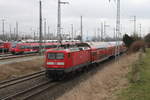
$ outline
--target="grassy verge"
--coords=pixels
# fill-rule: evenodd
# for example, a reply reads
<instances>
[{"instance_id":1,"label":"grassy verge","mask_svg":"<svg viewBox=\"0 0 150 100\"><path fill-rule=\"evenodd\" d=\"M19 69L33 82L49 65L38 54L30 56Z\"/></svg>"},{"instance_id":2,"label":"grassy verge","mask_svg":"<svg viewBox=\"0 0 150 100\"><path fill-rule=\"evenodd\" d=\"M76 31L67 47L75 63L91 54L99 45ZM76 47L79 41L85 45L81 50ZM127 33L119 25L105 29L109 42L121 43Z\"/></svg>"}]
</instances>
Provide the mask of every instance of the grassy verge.
<instances>
[{"instance_id":1,"label":"grassy verge","mask_svg":"<svg viewBox=\"0 0 150 100\"><path fill-rule=\"evenodd\" d=\"M126 89L122 90L121 94L119 95L119 99L117 100L150 100L150 49L148 50L147 51L146 56L142 58L143 59L139 62L141 63L137 62L137 63L140 67L139 75L140 77L139 81L138 81L134 83L129 83L129 87ZM130 78L132 74L130 72L129 76Z\"/></svg>"}]
</instances>

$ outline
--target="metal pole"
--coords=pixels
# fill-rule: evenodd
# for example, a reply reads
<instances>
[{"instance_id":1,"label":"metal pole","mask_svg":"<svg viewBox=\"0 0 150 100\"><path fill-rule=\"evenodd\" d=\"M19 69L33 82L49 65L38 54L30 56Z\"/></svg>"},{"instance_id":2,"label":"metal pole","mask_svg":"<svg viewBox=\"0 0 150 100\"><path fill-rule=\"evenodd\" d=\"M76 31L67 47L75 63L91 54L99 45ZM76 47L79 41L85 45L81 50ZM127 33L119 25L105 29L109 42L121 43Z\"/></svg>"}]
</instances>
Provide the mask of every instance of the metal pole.
<instances>
[{"instance_id":1,"label":"metal pole","mask_svg":"<svg viewBox=\"0 0 150 100\"><path fill-rule=\"evenodd\" d=\"M142 39L142 25L140 23L140 36Z\"/></svg>"},{"instance_id":2,"label":"metal pole","mask_svg":"<svg viewBox=\"0 0 150 100\"><path fill-rule=\"evenodd\" d=\"M57 31L57 36L60 40L61 42L61 9L60 0L58 0L58 18Z\"/></svg>"},{"instance_id":3,"label":"metal pole","mask_svg":"<svg viewBox=\"0 0 150 100\"><path fill-rule=\"evenodd\" d=\"M88 30L87 33L86 41L88 41Z\"/></svg>"},{"instance_id":4,"label":"metal pole","mask_svg":"<svg viewBox=\"0 0 150 100\"><path fill-rule=\"evenodd\" d=\"M134 37L136 34L136 16L134 16Z\"/></svg>"},{"instance_id":5,"label":"metal pole","mask_svg":"<svg viewBox=\"0 0 150 100\"><path fill-rule=\"evenodd\" d=\"M94 41L97 41L97 31L98 30L94 29L94 34L95 32L94 37L95 38Z\"/></svg>"},{"instance_id":6,"label":"metal pole","mask_svg":"<svg viewBox=\"0 0 150 100\"><path fill-rule=\"evenodd\" d=\"M83 30L82 19L82 15L81 17L81 42L83 42Z\"/></svg>"},{"instance_id":7,"label":"metal pole","mask_svg":"<svg viewBox=\"0 0 150 100\"><path fill-rule=\"evenodd\" d=\"M16 41L15 37L16 39L16 28L14 26L14 37L13 37L15 41Z\"/></svg>"},{"instance_id":8,"label":"metal pole","mask_svg":"<svg viewBox=\"0 0 150 100\"><path fill-rule=\"evenodd\" d=\"M2 19L2 27L3 39L5 42L5 19ZM2 52L3 54L5 51L3 47Z\"/></svg>"},{"instance_id":9,"label":"metal pole","mask_svg":"<svg viewBox=\"0 0 150 100\"><path fill-rule=\"evenodd\" d=\"M116 28L114 28L114 36L113 37L115 41L116 39Z\"/></svg>"},{"instance_id":10,"label":"metal pole","mask_svg":"<svg viewBox=\"0 0 150 100\"><path fill-rule=\"evenodd\" d=\"M38 53L42 54L41 49L42 51L42 39L43 41L42 32L42 4L41 0L39 2L39 18L40 16L39 25L39 35L40 45L40 49L39 47L40 52Z\"/></svg>"},{"instance_id":11,"label":"metal pole","mask_svg":"<svg viewBox=\"0 0 150 100\"><path fill-rule=\"evenodd\" d=\"M57 36L59 39L61 44L62 39L61 34L61 4L68 4L68 2L62 2L59 0L58 1L58 17L57 21L58 19L57 26Z\"/></svg>"},{"instance_id":12,"label":"metal pole","mask_svg":"<svg viewBox=\"0 0 150 100\"><path fill-rule=\"evenodd\" d=\"M72 40L74 40L74 28L72 23L71 25L71 32Z\"/></svg>"},{"instance_id":13,"label":"metal pole","mask_svg":"<svg viewBox=\"0 0 150 100\"><path fill-rule=\"evenodd\" d=\"M45 34L44 39L46 40L47 28L46 29L47 25L46 18L44 21L44 36Z\"/></svg>"},{"instance_id":14,"label":"metal pole","mask_svg":"<svg viewBox=\"0 0 150 100\"><path fill-rule=\"evenodd\" d=\"M97 29L98 37L98 41L100 41L100 28Z\"/></svg>"},{"instance_id":15,"label":"metal pole","mask_svg":"<svg viewBox=\"0 0 150 100\"><path fill-rule=\"evenodd\" d=\"M119 46L118 48L119 43L120 29L120 0L117 0L117 12L116 25L116 40L117 38L116 47L116 51L115 58L117 58L117 55L119 51Z\"/></svg>"},{"instance_id":16,"label":"metal pole","mask_svg":"<svg viewBox=\"0 0 150 100\"><path fill-rule=\"evenodd\" d=\"M9 25L10 33L10 40L12 40L12 36L11 32L12 34L11 24Z\"/></svg>"},{"instance_id":17,"label":"metal pole","mask_svg":"<svg viewBox=\"0 0 150 100\"><path fill-rule=\"evenodd\" d=\"M36 33L34 31L34 43L36 39L35 38Z\"/></svg>"},{"instance_id":18,"label":"metal pole","mask_svg":"<svg viewBox=\"0 0 150 100\"><path fill-rule=\"evenodd\" d=\"M104 30L102 29L104 29L103 25L104 26L102 21L101 26L101 41L103 41L103 34Z\"/></svg>"},{"instance_id":19,"label":"metal pole","mask_svg":"<svg viewBox=\"0 0 150 100\"><path fill-rule=\"evenodd\" d=\"M5 42L5 19L2 19L2 27L3 39Z\"/></svg>"},{"instance_id":20,"label":"metal pole","mask_svg":"<svg viewBox=\"0 0 150 100\"><path fill-rule=\"evenodd\" d=\"M16 22L16 40L18 40L18 22Z\"/></svg>"},{"instance_id":21,"label":"metal pole","mask_svg":"<svg viewBox=\"0 0 150 100\"><path fill-rule=\"evenodd\" d=\"M103 42L105 39L104 38L106 34L106 22L104 20L104 31L103 38Z\"/></svg>"},{"instance_id":22,"label":"metal pole","mask_svg":"<svg viewBox=\"0 0 150 100\"><path fill-rule=\"evenodd\" d=\"M104 42L104 38L107 34L106 33L106 28L110 26L105 23L107 22L104 22L104 29L103 40Z\"/></svg>"},{"instance_id":23,"label":"metal pole","mask_svg":"<svg viewBox=\"0 0 150 100\"><path fill-rule=\"evenodd\" d=\"M52 39L50 37L50 26L48 26L48 39ZM51 35L51 37L52 37L52 36Z\"/></svg>"}]
</instances>

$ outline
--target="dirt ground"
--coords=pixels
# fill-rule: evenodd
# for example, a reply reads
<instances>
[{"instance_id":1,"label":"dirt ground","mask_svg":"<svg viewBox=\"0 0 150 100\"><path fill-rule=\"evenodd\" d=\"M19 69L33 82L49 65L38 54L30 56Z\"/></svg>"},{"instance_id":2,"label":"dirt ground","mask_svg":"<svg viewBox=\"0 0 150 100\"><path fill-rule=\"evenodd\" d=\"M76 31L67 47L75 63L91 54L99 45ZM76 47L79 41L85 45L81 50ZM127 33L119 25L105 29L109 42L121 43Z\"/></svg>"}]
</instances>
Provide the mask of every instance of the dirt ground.
<instances>
[{"instance_id":1,"label":"dirt ground","mask_svg":"<svg viewBox=\"0 0 150 100\"><path fill-rule=\"evenodd\" d=\"M133 54L131 55L126 55L120 58L119 63L116 63L110 64L102 69L103 70L99 70L96 74L87 73L87 75L91 74L91 75L90 79L83 81L79 84L74 87L73 89L68 92L67 92L63 95L60 97L56 99L59 100L117 100L117 96L116 95L121 88L124 88L128 86L127 74L130 70L129 66L138 59L138 55L140 54ZM85 77L86 79L86 76Z\"/></svg>"},{"instance_id":2,"label":"dirt ground","mask_svg":"<svg viewBox=\"0 0 150 100\"><path fill-rule=\"evenodd\" d=\"M44 64L44 60L43 58L39 58L37 59L31 60L29 61L17 62L10 64L0 65L0 80L4 80L17 77L20 76L28 74L42 70L44 68L42 67Z\"/></svg>"}]
</instances>

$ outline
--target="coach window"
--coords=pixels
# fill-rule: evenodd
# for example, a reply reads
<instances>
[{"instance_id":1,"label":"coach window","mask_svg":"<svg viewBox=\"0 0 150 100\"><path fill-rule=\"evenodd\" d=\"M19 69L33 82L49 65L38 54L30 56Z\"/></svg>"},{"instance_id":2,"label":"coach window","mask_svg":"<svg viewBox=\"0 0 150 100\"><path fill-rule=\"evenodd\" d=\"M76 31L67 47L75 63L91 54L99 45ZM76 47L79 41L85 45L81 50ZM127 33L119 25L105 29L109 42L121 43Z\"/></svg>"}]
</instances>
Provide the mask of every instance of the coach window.
<instances>
[{"instance_id":1,"label":"coach window","mask_svg":"<svg viewBox=\"0 0 150 100\"><path fill-rule=\"evenodd\" d=\"M68 58L72 57L71 56L70 52L68 55Z\"/></svg>"},{"instance_id":2,"label":"coach window","mask_svg":"<svg viewBox=\"0 0 150 100\"><path fill-rule=\"evenodd\" d=\"M93 52L92 55L95 56L98 54L95 52Z\"/></svg>"},{"instance_id":3,"label":"coach window","mask_svg":"<svg viewBox=\"0 0 150 100\"><path fill-rule=\"evenodd\" d=\"M20 46L20 49L24 49L25 47L24 46Z\"/></svg>"}]
</instances>

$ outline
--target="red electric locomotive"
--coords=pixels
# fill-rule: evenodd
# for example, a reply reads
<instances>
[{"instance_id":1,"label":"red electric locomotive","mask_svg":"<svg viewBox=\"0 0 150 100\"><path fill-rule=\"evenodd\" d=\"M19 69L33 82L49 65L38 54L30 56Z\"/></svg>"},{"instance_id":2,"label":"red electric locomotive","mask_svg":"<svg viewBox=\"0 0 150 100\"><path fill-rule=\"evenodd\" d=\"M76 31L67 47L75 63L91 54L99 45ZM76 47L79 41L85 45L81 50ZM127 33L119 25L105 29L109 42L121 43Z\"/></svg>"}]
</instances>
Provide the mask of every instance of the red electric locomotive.
<instances>
[{"instance_id":1,"label":"red electric locomotive","mask_svg":"<svg viewBox=\"0 0 150 100\"><path fill-rule=\"evenodd\" d=\"M87 65L91 63L91 51L89 47L81 47L79 48L75 48L63 49L61 48L49 50L46 53L46 64L45 62L46 74L47 76L53 78L60 78L58 77L65 75L63 74L68 73L74 71Z\"/></svg>"},{"instance_id":2,"label":"red electric locomotive","mask_svg":"<svg viewBox=\"0 0 150 100\"><path fill-rule=\"evenodd\" d=\"M116 46L112 44L114 43L106 42L102 42L98 43L81 43L77 44L76 48L63 49L63 48L52 49L47 51L46 54L45 66L46 70L46 75L47 77L55 79L60 78L66 74L67 73L75 71L79 69L84 68L84 66L88 66L89 64L98 63L103 61L109 58L110 57L115 56L115 50ZM124 45L120 43L120 44L116 45L119 46L120 46L121 49L119 50L122 50L126 48L121 48ZM121 52L123 52L122 51L118 51Z\"/></svg>"}]
</instances>

